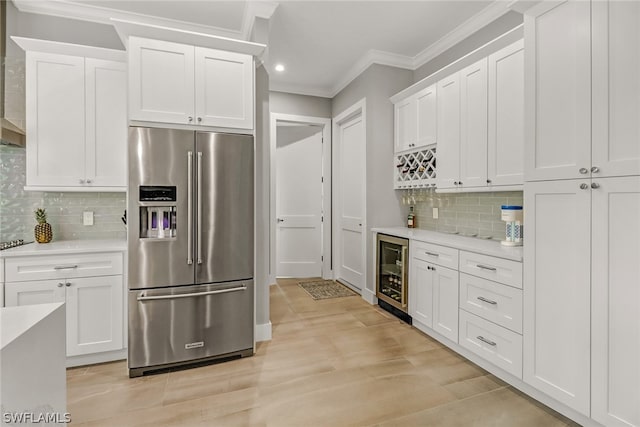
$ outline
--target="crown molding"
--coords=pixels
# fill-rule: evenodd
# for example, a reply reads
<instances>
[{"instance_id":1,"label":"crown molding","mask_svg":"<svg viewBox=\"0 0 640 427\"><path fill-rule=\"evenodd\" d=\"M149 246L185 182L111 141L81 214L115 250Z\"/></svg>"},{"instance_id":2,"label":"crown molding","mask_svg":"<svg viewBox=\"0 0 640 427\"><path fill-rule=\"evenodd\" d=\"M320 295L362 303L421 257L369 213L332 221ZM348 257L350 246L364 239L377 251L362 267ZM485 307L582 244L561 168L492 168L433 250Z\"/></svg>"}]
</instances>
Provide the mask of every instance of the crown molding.
<instances>
[{"instance_id":1,"label":"crown molding","mask_svg":"<svg viewBox=\"0 0 640 427\"><path fill-rule=\"evenodd\" d=\"M263 18L269 20L279 5L279 3L274 1L265 0L263 1L249 1L246 3L243 17L242 28L240 32L244 40L249 40L256 18Z\"/></svg>"},{"instance_id":2,"label":"crown molding","mask_svg":"<svg viewBox=\"0 0 640 427\"><path fill-rule=\"evenodd\" d=\"M414 64L414 70L425 64L473 34L501 16L509 12L513 3L505 0L494 0L491 4L444 36L434 43L419 53L413 58Z\"/></svg>"},{"instance_id":3,"label":"crown molding","mask_svg":"<svg viewBox=\"0 0 640 427\"><path fill-rule=\"evenodd\" d=\"M126 51L122 50L73 44L69 43L14 36L10 38L21 48L26 52L33 51L60 54L93 58L119 62L127 62Z\"/></svg>"},{"instance_id":4,"label":"crown molding","mask_svg":"<svg viewBox=\"0 0 640 427\"><path fill-rule=\"evenodd\" d=\"M133 21L145 24L150 26L169 27L185 32L205 33L214 36L236 39L241 39L243 35L241 31L237 31L166 18L160 18L148 15L131 12L126 12L103 7L60 0L12 0L20 12L40 14L113 25L113 20Z\"/></svg>"}]
</instances>

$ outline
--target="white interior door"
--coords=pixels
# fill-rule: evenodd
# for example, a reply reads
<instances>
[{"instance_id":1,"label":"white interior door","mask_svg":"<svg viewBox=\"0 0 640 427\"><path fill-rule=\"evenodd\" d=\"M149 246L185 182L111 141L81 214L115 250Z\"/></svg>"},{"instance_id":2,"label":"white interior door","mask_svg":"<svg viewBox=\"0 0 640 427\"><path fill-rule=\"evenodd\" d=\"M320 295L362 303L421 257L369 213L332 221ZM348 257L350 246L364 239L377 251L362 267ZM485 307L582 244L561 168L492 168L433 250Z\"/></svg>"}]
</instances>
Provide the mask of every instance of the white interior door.
<instances>
[{"instance_id":1,"label":"white interior door","mask_svg":"<svg viewBox=\"0 0 640 427\"><path fill-rule=\"evenodd\" d=\"M364 287L365 252L364 218L365 206L365 172L366 164L365 141L365 128L361 113L354 117L338 124L338 180L334 184L338 199L338 218L336 278L351 285L360 291Z\"/></svg>"},{"instance_id":2,"label":"white interior door","mask_svg":"<svg viewBox=\"0 0 640 427\"><path fill-rule=\"evenodd\" d=\"M276 214L277 220L276 235L277 255L276 276L281 277L320 277L322 273L322 148L322 128L318 126L298 125L278 125L277 130L276 161Z\"/></svg>"}]
</instances>

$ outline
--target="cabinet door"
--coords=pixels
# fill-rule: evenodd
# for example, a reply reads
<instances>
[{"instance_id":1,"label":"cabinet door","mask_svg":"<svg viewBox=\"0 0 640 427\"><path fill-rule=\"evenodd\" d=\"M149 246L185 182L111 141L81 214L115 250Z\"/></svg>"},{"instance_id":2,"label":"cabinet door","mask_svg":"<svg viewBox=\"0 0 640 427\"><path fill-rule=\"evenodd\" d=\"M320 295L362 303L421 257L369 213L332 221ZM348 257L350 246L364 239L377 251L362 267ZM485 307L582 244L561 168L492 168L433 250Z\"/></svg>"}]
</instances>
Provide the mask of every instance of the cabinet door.
<instances>
[{"instance_id":1,"label":"cabinet door","mask_svg":"<svg viewBox=\"0 0 640 427\"><path fill-rule=\"evenodd\" d=\"M532 183L525 183L525 197L527 233L527 241L524 247L524 319L523 323L524 351L524 381L584 415L589 416L590 385L590 274L588 266L591 262L590 245L590 193L589 180L567 180Z\"/></svg>"},{"instance_id":2,"label":"cabinet door","mask_svg":"<svg viewBox=\"0 0 640 427\"><path fill-rule=\"evenodd\" d=\"M128 49L129 53L129 120L187 124L194 124L194 47L187 45L162 41L130 37Z\"/></svg>"},{"instance_id":3,"label":"cabinet door","mask_svg":"<svg viewBox=\"0 0 640 427\"><path fill-rule=\"evenodd\" d=\"M411 262L411 272L409 282L409 291L408 295L409 305L409 313L412 317L414 321L417 321L431 328L433 320L433 274L431 270L432 266L426 262L412 257Z\"/></svg>"},{"instance_id":4,"label":"cabinet door","mask_svg":"<svg viewBox=\"0 0 640 427\"><path fill-rule=\"evenodd\" d=\"M26 185L46 187L65 186L77 186L85 177L85 147L84 58L80 57L36 52L26 52L26 128L29 142L26 146Z\"/></svg>"},{"instance_id":5,"label":"cabinet door","mask_svg":"<svg viewBox=\"0 0 640 427\"><path fill-rule=\"evenodd\" d=\"M456 343L458 342L458 304L459 299L458 278L458 271L438 266L433 266L433 329Z\"/></svg>"},{"instance_id":6,"label":"cabinet door","mask_svg":"<svg viewBox=\"0 0 640 427\"><path fill-rule=\"evenodd\" d=\"M101 277L67 279L66 293L67 311L67 355L72 356L114 350L123 349L123 285L122 276L105 276Z\"/></svg>"},{"instance_id":7,"label":"cabinet door","mask_svg":"<svg viewBox=\"0 0 640 427\"><path fill-rule=\"evenodd\" d=\"M195 47L195 107L197 124L212 126L247 129L253 129L253 69L253 58L249 55L204 48Z\"/></svg>"},{"instance_id":8,"label":"cabinet door","mask_svg":"<svg viewBox=\"0 0 640 427\"><path fill-rule=\"evenodd\" d=\"M527 141L525 148L525 181L567 179L585 177L578 170L591 167L591 101L590 14L591 2L575 0L560 2L542 2L525 12L525 118L525 137Z\"/></svg>"},{"instance_id":9,"label":"cabinet door","mask_svg":"<svg viewBox=\"0 0 640 427\"><path fill-rule=\"evenodd\" d=\"M9 307L14 306L19 306L61 302L65 302L65 293L64 280L45 280L41 281L30 281L15 283L5 283L5 306Z\"/></svg>"},{"instance_id":10,"label":"cabinet door","mask_svg":"<svg viewBox=\"0 0 640 427\"><path fill-rule=\"evenodd\" d=\"M460 185L467 187L478 187L487 185L487 86L487 57L460 71L460 152Z\"/></svg>"},{"instance_id":11,"label":"cabinet door","mask_svg":"<svg viewBox=\"0 0 640 427\"><path fill-rule=\"evenodd\" d=\"M488 185L521 185L523 181L524 157L524 42L520 40L515 43L504 48L488 57L488 141L487 148L488 154L487 173Z\"/></svg>"},{"instance_id":12,"label":"cabinet door","mask_svg":"<svg viewBox=\"0 0 640 427\"><path fill-rule=\"evenodd\" d=\"M640 115L640 40L640 3L620 1L596 1L592 3L593 77L593 121L592 164L599 168L599 172L594 173L592 177L605 176L623 176L640 174Z\"/></svg>"},{"instance_id":13,"label":"cabinet door","mask_svg":"<svg viewBox=\"0 0 640 427\"><path fill-rule=\"evenodd\" d=\"M640 258L640 177L593 179L600 187L592 191L592 368L592 417L602 425L611 426L640 426L640 351L640 268L637 263Z\"/></svg>"},{"instance_id":14,"label":"cabinet door","mask_svg":"<svg viewBox=\"0 0 640 427\"><path fill-rule=\"evenodd\" d=\"M416 146L424 146L437 143L437 131L437 87L435 84L419 92L415 96L415 100L417 112L417 135Z\"/></svg>"},{"instance_id":15,"label":"cabinet door","mask_svg":"<svg viewBox=\"0 0 640 427\"><path fill-rule=\"evenodd\" d=\"M88 186L121 187L126 190L126 153L127 131L126 104L126 67L124 63L87 58L85 62L86 102L86 181Z\"/></svg>"},{"instance_id":16,"label":"cabinet door","mask_svg":"<svg viewBox=\"0 0 640 427\"><path fill-rule=\"evenodd\" d=\"M415 145L417 137L417 107L416 98L412 96L395 104L394 108L395 132L394 138L395 140L395 151L397 152L409 149Z\"/></svg>"},{"instance_id":17,"label":"cabinet door","mask_svg":"<svg viewBox=\"0 0 640 427\"><path fill-rule=\"evenodd\" d=\"M460 93L459 74L456 73L438 82L437 87L438 94L437 99L437 136L438 140L437 149L437 187L441 189L448 188L457 188L457 183L459 179L460 165Z\"/></svg>"}]
</instances>

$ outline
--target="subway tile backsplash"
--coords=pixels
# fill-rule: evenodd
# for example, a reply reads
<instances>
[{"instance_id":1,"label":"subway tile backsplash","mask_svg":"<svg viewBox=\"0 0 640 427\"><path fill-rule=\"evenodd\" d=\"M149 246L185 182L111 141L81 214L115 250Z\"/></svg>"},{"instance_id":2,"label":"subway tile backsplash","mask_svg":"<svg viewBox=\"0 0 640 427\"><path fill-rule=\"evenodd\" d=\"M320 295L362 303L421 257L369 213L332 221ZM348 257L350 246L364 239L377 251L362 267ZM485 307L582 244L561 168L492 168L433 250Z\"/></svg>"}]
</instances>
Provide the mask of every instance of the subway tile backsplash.
<instances>
[{"instance_id":1,"label":"subway tile backsplash","mask_svg":"<svg viewBox=\"0 0 640 427\"><path fill-rule=\"evenodd\" d=\"M0 241L19 239L34 241L34 227L36 223L33 212L38 207L46 208L48 216L48 222L52 225L54 240L103 239L126 239L126 227L120 219L126 207L126 193L52 192L42 192L24 191L26 175L25 148L0 145ZM94 211L94 226L83 226L83 211Z\"/></svg>"},{"instance_id":2,"label":"subway tile backsplash","mask_svg":"<svg viewBox=\"0 0 640 427\"><path fill-rule=\"evenodd\" d=\"M415 207L418 228L443 232L457 232L463 234L476 234L480 236L490 236L496 239L504 239L505 231L505 224L501 219L501 205L523 205L523 195L522 191L475 193L450 193L444 194L426 190L413 194L416 200ZM438 219L433 218L433 206L438 208ZM405 200L407 195L412 193L405 193ZM406 211L410 210L407 205Z\"/></svg>"}]
</instances>

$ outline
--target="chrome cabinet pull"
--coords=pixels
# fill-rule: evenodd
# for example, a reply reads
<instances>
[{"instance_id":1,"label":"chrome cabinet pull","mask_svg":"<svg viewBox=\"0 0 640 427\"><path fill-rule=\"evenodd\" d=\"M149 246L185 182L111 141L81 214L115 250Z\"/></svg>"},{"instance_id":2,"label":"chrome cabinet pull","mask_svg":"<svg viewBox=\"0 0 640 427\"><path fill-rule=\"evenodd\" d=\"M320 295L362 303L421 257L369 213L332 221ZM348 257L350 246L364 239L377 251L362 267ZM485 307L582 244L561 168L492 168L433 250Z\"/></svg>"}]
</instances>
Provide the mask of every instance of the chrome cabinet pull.
<instances>
[{"instance_id":1,"label":"chrome cabinet pull","mask_svg":"<svg viewBox=\"0 0 640 427\"><path fill-rule=\"evenodd\" d=\"M86 182L87 184L91 184L93 182L92 179L86 179Z\"/></svg>"},{"instance_id":2,"label":"chrome cabinet pull","mask_svg":"<svg viewBox=\"0 0 640 427\"><path fill-rule=\"evenodd\" d=\"M78 267L78 265L71 265L69 266L56 266L55 265L54 270L62 270L73 269L77 269Z\"/></svg>"},{"instance_id":3,"label":"chrome cabinet pull","mask_svg":"<svg viewBox=\"0 0 640 427\"><path fill-rule=\"evenodd\" d=\"M589 188L589 185L585 183L583 183L579 186L581 187L579 188L584 190Z\"/></svg>"},{"instance_id":4,"label":"chrome cabinet pull","mask_svg":"<svg viewBox=\"0 0 640 427\"><path fill-rule=\"evenodd\" d=\"M188 198L187 209L187 264L192 266L193 262L193 257L192 248L193 244L192 240L193 230L193 225L192 221L193 211L192 189L193 183L193 152L189 150L187 154L188 166L188 171L187 194Z\"/></svg>"},{"instance_id":5,"label":"chrome cabinet pull","mask_svg":"<svg viewBox=\"0 0 640 427\"><path fill-rule=\"evenodd\" d=\"M485 298L481 296L478 296L477 299L484 302L492 305L496 305L497 303L496 301L490 300Z\"/></svg>"},{"instance_id":6,"label":"chrome cabinet pull","mask_svg":"<svg viewBox=\"0 0 640 427\"><path fill-rule=\"evenodd\" d=\"M580 174L586 174L588 173L588 169L586 168L580 168L579 171Z\"/></svg>"},{"instance_id":7,"label":"chrome cabinet pull","mask_svg":"<svg viewBox=\"0 0 640 427\"><path fill-rule=\"evenodd\" d=\"M492 271L497 271L497 268L483 265L479 264L478 264L475 266L481 269Z\"/></svg>"},{"instance_id":8,"label":"chrome cabinet pull","mask_svg":"<svg viewBox=\"0 0 640 427\"><path fill-rule=\"evenodd\" d=\"M191 116L189 116L188 119L189 122L192 122L193 121L193 117Z\"/></svg>"},{"instance_id":9,"label":"chrome cabinet pull","mask_svg":"<svg viewBox=\"0 0 640 427\"><path fill-rule=\"evenodd\" d=\"M70 282L66 282L65 285L66 287L70 287L72 284Z\"/></svg>"},{"instance_id":10,"label":"chrome cabinet pull","mask_svg":"<svg viewBox=\"0 0 640 427\"><path fill-rule=\"evenodd\" d=\"M197 120L198 122L202 122L202 117L198 117Z\"/></svg>"},{"instance_id":11,"label":"chrome cabinet pull","mask_svg":"<svg viewBox=\"0 0 640 427\"><path fill-rule=\"evenodd\" d=\"M197 245L197 264L202 264L202 152L198 152L197 155L197 210L196 214L197 218L197 228L198 232Z\"/></svg>"},{"instance_id":12,"label":"chrome cabinet pull","mask_svg":"<svg viewBox=\"0 0 640 427\"><path fill-rule=\"evenodd\" d=\"M593 189L597 189L601 186L598 183L594 182L592 183L591 184L591 188Z\"/></svg>"},{"instance_id":13,"label":"chrome cabinet pull","mask_svg":"<svg viewBox=\"0 0 640 427\"><path fill-rule=\"evenodd\" d=\"M597 166L593 166L592 168L591 166L591 171L592 173L596 173L600 172L600 170Z\"/></svg>"},{"instance_id":14,"label":"chrome cabinet pull","mask_svg":"<svg viewBox=\"0 0 640 427\"><path fill-rule=\"evenodd\" d=\"M82 184L86 183L85 182L85 179L79 179L79 183Z\"/></svg>"},{"instance_id":15,"label":"chrome cabinet pull","mask_svg":"<svg viewBox=\"0 0 640 427\"><path fill-rule=\"evenodd\" d=\"M492 346L496 346L498 344L494 342L487 339L482 336L477 336L477 339L487 344Z\"/></svg>"},{"instance_id":16,"label":"chrome cabinet pull","mask_svg":"<svg viewBox=\"0 0 640 427\"><path fill-rule=\"evenodd\" d=\"M60 282L57 284L57 288L58 286L59 288L64 286L64 283Z\"/></svg>"},{"instance_id":17,"label":"chrome cabinet pull","mask_svg":"<svg viewBox=\"0 0 640 427\"><path fill-rule=\"evenodd\" d=\"M143 294L137 297L138 302L139 301L164 300L169 299L175 299L191 297L196 297L210 295L227 293L241 291L245 291L248 286L244 285L240 287L218 290L202 292L182 294L170 295L146 296Z\"/></svg>"},{"instance_id":18,"label":"chrome cabinet pull","mask_svg":"<svg viewBox=\"0 0 640 427\"><path fill-rule=\"evenodd\" d=\"M438 253L434 253L426 251L425 250L425 254L431 256L435 257L439 257L439 254Z\"/></svg>"}]
</instances>

